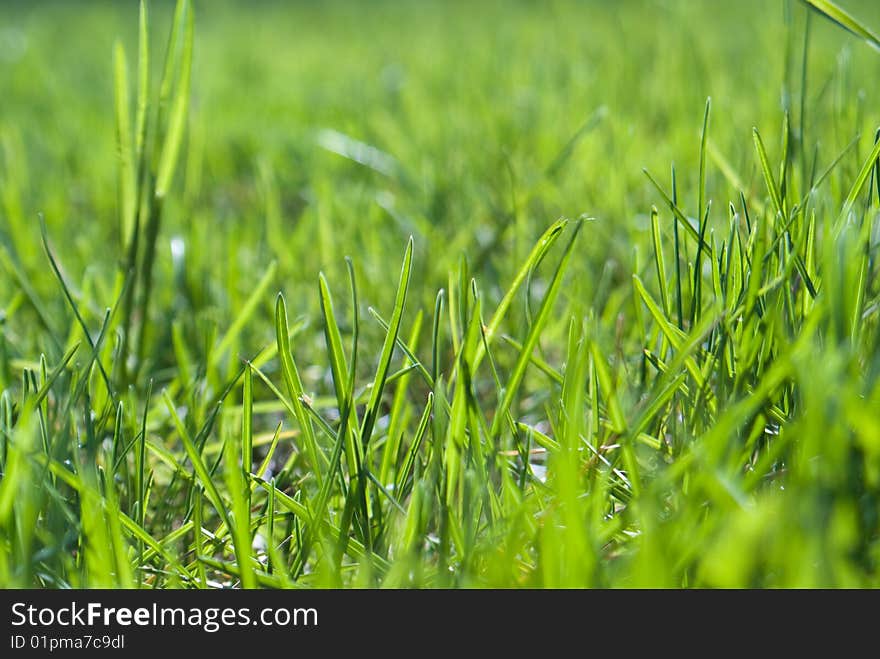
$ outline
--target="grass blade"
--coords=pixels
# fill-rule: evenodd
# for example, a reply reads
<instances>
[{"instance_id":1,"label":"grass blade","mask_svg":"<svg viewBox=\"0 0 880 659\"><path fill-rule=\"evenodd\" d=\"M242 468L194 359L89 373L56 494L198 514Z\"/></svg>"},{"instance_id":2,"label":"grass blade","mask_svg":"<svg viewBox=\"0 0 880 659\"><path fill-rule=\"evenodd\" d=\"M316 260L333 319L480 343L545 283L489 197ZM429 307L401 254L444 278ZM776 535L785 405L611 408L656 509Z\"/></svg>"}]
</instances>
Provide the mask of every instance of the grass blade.
<instances>
[{"instance_id":1,"label":"grass blade","mask_svg":"<svg viewBox=\"0 0 880 659\"><path fill-rule=\"evenodd\" d=\"M880 50L880 37L857 19L848 13L838 5L828 0L801 0L815 11L849 32L865 41L876 50Z\"/></svg>"},{"instance_id":2,"label":"grass blade","mask_svg":"<svg viewBox=\"0 0 880 659\"><path fill-rule=\"evenodd\" d=\"M575 225L567 245L550 282L543 300L526 338L523 342L523 349L520 353L509 380L502 399L499 404L494 415L490 431L490 436L497 437L513 402L531 359L531 354L537 344L540 334L552 311L554 303L561 287L562 277L568 264L578 234L583 225L583 221L577 221Z\"/></svg>"},{"instance_id":3,"label":"grass blade","mask_svg":"<svg viewBox=\"0 0 880 659\"><path fill-rule=\"evenodd\" d=\"M169 393L165 390L163 397L166 407L192 465L196 476L204 489L212 505L227 528L232 528L225 505L218 489L211 476L210 471L205 463L199 450L194 443L178 413Z\"/></svg>"},{"instance_id":4,"label":"grass blade","mask_svg":"<svg viewBox=\"0 0 880 659\"><path fill-rule=\"evenodd\" d=\"M395 345L397 341L410 280L412 261L413 241L411 237L407 244L389 328L382 349L377 370L373 382L361 432L361 441L365 446L369 443L379 412L379 407L382 395L389 371Z\"/></svg>"},{"instance_id":5,"label":"grass blade","mask_svg":"<svg viewBox=\"0 0 880 659\"><path fill-rule=\"evenodd\" d=\"M194 23L193 8L190 3L184 0L179 4L184 7L185 25L183 29L183 46L180 65L180 75L170 114L167 132L161 149L156 176L155 192L156 198L163 199L166 195L179 159L179 153L189 109L190 87L192 64ZM166 68L166 77L163 83L170 79Z\"/></svg>"},{"instance_id":6,"label":"grass blade","mask_svg":"<svg viewBox=\"0 0 880 659\"><path fill-rule=\"evenodd\" d=\"M116 130L119 167L119 183L120 233L123 245L128 245L135 230L136 195L134 163L132 151L127 66L124 48L118 40L114 47L114 75L116 106Z\"/></svg>"},{"instance_id":7,"label":"grass blade","mask_svg":"<svg viewBox=\"0 0 880 659\"><path fill-rule=\"evenodd\" d=\"M784 218L785 215L779 189L776 183L763 142L757 129L753 127L753 139L755 147L759 157L762 172L766 186L770 195L775 213Z\"/></svg>"},{"instance_id":8,"label":"grass blade","mask_svg":"<svg viewBox=\"0 0 880 659\"><path fill-rule=\"evenodd\" d=\"M288 319L286 306L283 295L279 294L276 301L275 328L282 374L293 408L303 436L305 450L313 472L319 485L323 482L318 447L311 422L303 406L302 399L304 393L302 384L297 367L293 359L288 332Z\"/></svg>"}]
</instances>

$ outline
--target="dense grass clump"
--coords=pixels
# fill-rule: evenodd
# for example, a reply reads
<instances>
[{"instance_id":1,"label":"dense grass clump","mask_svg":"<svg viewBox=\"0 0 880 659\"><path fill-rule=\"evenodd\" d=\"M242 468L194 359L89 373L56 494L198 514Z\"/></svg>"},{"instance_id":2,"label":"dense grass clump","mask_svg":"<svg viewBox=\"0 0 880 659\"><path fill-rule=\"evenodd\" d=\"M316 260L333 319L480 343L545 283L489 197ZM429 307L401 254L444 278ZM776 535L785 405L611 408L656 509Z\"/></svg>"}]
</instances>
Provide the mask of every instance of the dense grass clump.
<instances>
[{"instance_id":1,"label":"dense grass clump","mask_svg":"<svg viewBox=\"0 0 880 659\"><path fill-rule=\"evenodd\" d=\"M0 587L630 587L880 587L880 124L878 10L871 2L843 9L826 0L740 3L447 3L211 4L3 4L0 16L0 292Z\"/></svg>"}]
</instances>

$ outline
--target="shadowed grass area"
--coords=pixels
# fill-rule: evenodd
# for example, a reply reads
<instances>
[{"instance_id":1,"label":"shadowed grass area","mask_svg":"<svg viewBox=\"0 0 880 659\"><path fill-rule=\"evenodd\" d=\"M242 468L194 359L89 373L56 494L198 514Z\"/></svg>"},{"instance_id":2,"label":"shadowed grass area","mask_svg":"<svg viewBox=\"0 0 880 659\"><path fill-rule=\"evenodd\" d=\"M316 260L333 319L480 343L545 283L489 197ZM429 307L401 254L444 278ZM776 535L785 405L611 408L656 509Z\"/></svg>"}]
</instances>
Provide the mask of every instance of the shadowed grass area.
<instances>
[{"instance_id":1,"label":"shadowed grass area","mask_svg":"<svg viewBox=\"0 0 880 659\"><path fill-rule=\"evenodd\" d=\"M880 186L878 8L870 2L557 2L212 3L182 0L176 3L5 3L0 9L0 503L0 586L7 587L827 587L880 585L880 290L877 257Z\"/></svg>"}]
</instances>

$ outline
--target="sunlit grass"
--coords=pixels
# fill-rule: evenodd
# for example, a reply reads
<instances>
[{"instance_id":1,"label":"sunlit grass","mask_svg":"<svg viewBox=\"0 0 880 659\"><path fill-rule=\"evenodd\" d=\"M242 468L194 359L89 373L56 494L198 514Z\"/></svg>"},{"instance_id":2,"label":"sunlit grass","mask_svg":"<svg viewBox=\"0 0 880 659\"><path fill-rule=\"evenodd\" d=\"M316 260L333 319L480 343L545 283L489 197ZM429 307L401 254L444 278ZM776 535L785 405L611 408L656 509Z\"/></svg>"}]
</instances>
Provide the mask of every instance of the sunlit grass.
<instances>
[{"instance_id":1,"label":"sunlit grass","mask_svg":"<svg viewBox=\"0 0 880 659\"><path fill-rule=\"evenodd\" d=\"M180 1L176 5L4 7L0 52L11 59L0 120L0 587L792 587L880 586L880 289L876 256L880 202L876 34L873 4L840 7L824 0L736 5L649 2L525 5L400 4L248 7ZM105 25L119 41L66 42L84 62L60 62L39 45L65 22Z\"/></svg>"}]
</instances>

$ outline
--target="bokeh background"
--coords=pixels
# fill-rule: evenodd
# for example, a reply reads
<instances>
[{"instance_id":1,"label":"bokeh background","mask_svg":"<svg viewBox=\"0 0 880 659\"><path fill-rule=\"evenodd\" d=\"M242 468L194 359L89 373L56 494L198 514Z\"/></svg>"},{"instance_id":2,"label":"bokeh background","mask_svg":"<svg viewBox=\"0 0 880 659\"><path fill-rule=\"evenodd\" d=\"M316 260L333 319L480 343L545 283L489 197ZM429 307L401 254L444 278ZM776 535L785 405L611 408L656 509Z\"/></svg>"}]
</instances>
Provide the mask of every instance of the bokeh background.
<instances>
[{"instance_id":1,"label":"bokeh background","mask_svg":"<svg viewBox=\"0 0 880 659\"><path fill-rule=\"evenodd\" d=\"M280 285L304 312L315 308L315 276L320 269L341 286L345 282L343 255L355 255L366 301L386 309L405 239L416 237L418 287L428 304L464 251L487 293L496 297L541 231L558 217L595 216L574 268L577 294L600 313L620 311L616 290L630 281L635 245L646 244L650 206L662 202L642 172L644 166L666 185L674 162L684 207L695 207L699 134L706 97L712 96L711 143L751 194L763 189L749 133L756 125L777 154L784 108L798 115L803 11L799 3L769 2L690 2L631 0L623 2L198 2L191 116L183 161L161 230L156 271L159 306L225 324L272 260L278 260ZM137 2L27 2L5 1L0 6L0 237L28 272L46 268L36 218L41 211L74 280L108 288L121 248L118 214L112 51L117 38L125 45L130 68L136 64ZM853 139L856 125L868 134L875 128L880 62L876 52L819 17L812 22L805 144L819 146L819 163L828 163ZM173 3L152 3L154 81L159 75ZM726 202L739 196L714 160L708 170L708 189L723 222ZM868 24L880 24L880 4L853 1L846 5ZM860 160L857 148L835 173L831 186L850 179ZM63 305L50 277L34 283L49 304ZM269 322L249 328L252 349L272 335ZM171 240L184 250L175 276ZM37 350L24 333L21 354ZM0 302L8 303L14 292L6 284Z\"/></svg>"}]
</instances>

